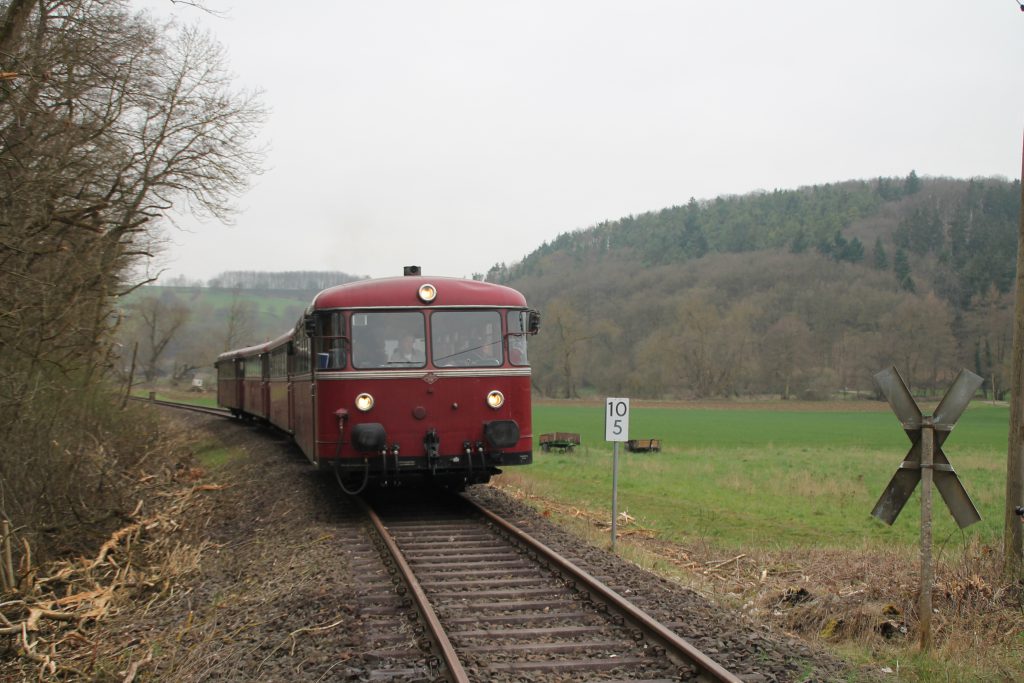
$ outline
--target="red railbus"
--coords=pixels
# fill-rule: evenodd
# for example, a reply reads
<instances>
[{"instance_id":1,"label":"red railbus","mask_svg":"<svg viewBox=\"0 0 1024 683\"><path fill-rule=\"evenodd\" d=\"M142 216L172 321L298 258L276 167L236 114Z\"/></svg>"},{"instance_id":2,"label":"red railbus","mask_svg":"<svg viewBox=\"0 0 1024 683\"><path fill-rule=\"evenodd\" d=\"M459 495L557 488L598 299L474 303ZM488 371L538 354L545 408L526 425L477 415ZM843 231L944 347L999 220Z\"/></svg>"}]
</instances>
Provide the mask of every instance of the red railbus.
<instances>
[{"instance_id":1,"label":"red railbus","mask_svg":"<svg viewBox=\"0 0 1024 683\"><path fill-rule=\"evenodd\" d=\"M224 353L218 359L218 402L240 416L262 419L291 434L302 452L317 467L333 469L346 491L360 490L370 482L384 484L428 478L454 488L487 481L500 467L532 463L531 375L526 338L539 330L539 313L529 308L521 293L503 286L463 279L423 277L414 266L402 277L358 281L327 289L317 295L293 330L270 342Z\"/></svg>"}]
</instances>

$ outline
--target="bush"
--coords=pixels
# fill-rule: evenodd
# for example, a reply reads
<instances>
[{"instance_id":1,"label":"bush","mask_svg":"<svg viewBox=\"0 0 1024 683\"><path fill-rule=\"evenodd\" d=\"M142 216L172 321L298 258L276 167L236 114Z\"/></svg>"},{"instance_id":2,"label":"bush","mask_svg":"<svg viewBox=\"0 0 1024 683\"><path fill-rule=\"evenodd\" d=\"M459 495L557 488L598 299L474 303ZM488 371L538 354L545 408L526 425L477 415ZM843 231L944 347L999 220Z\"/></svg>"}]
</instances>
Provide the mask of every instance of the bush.
<instances>
[{"instance_id":1,"label":"bush","mask_svg":"<svg viewBox=\"0 0 1024 683\"><path fill-rule=\"evenodd\" d=\"M71 551L84 550L93 540L107 535L130 515L134 502L128 495L136 477L131 476L160 438L155 416L134 403L121 411L119 397L103 382L86 388L73 388L37 375L20 403L9 412L10 420L0 428L4 452L0 462L0 516L10 521L19 538L30 542L34 559L45 560Z\"/></svg>"}]
</instances>

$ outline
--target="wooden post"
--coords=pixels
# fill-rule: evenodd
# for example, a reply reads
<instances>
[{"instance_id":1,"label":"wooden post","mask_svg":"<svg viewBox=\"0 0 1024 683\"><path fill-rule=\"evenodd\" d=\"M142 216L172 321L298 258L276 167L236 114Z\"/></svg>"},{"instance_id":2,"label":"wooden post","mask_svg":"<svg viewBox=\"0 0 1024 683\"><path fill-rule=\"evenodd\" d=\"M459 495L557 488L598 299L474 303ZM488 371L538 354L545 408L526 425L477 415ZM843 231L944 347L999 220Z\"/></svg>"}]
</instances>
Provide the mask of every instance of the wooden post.
<instances>
[{"instance_id":1,"label":"wooden post","mask_svg":"<svg viewBox=\"0 0 1024 683\"><path fill-rule=\"evenodd\" d=\"M1024 154L1022 154L1021 211L1019 224L1016 275L1015 309L1010 384L1011 399L1010 404L1010 424L1008 441L1004 536L1004 572L1012 579L1024 577L1024 526L1014 512L1015 506L1024 505Z\"/></svg>"},{"instance_id":2,"label":"wooden post","mask_svg":"<svg viewBox=\"0 0 1024 683\"><path fill-rule=\"evenodd\" d=\"M123 410L126 406L130 396L133 383L137 357L138 344L137 340L134 345L133 350L131 365L124 398L121 406Z\"/></svg>"},{"instance_id":3,"label":"wooden post","mask_svg":"<svg viewBox=\"0 0 1024 683\"><path fill-rule=\"evenodd\" d=\"M931 417L924 417L921 434L921 486L920 580L919 608L920 638L920 647L923 652L929 650L931 645L932 592L933 580L932 551L932 493L934 450L934 429Z\"/></svg>"}]
</instances>

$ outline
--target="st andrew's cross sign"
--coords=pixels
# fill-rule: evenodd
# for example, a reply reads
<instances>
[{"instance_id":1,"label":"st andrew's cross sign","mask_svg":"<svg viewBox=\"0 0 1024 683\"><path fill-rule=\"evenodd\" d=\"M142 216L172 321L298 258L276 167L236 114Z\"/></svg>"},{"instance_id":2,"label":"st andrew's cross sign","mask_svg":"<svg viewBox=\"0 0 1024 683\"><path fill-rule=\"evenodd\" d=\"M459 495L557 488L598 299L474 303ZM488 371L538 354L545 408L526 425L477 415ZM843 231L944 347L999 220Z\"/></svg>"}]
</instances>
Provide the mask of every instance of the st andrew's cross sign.
<instances>
[{"instance_id":1,"label":"st andrew's cross sign","mask_svg":"<svg viewBox=\"0 0 1024 683\"><path fill-rule=\"evenodd\" d=\"M960 528L964 528L981 520L981 516L974 505L941 447L982 382L983 378L965 369L961 371L937 407L933 416L924 417L906 385L895 368L891 367L874 375L876 384L885 396L912 443L910 450L870 514L891 526L921 479L922 457L922 429L934 429L933 457L923 459L931 464L935 485Z\"/></svg>"}]
</instances>

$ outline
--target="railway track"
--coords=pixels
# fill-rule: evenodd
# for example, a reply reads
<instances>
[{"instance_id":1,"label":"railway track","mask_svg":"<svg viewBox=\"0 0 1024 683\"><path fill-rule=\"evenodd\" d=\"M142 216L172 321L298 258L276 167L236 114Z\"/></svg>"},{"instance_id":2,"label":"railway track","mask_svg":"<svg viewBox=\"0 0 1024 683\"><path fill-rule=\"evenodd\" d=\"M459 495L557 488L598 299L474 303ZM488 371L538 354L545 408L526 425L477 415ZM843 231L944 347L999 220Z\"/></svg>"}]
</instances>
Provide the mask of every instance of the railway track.
<instances>
[{"instance_id":1,"label":"railway track","mask_svg":"<svg viewBox=\"0 0 1024 683\"><path fill-rule=\"evenodd\" d=\"M167 407L171 407L191 412L221 417L231 418L233 416L230 410L221 408L214 408L185 403L147 398L142 397L130 396L130 400L153 404Z\"/></svg>"},{"instance_id":2,"label":"railway track","mask_svg":"<svg viewBox=\"0 0 1024 683\"><path fill-rule=\"evenodd\" d=\"M808 680L807 671L822 674L812 680L840 678L841 667L822 660L796 642L779 643L717 614L713 608L698 605L620 568L616 559L588 546L577 546L547 532L527 514L513 517L547 542L570 553L571 563L488 512L471 508L469 499L429 490L386 489L364 497L375 510L376 523L359 506L363 498L339 498L330 486L324 493L339 506L328 535L339 537L345 580L353 583L344 608L347 636L358 642L336 656L325 650L315 654L348 680L417 682L440 681L522 682L575 681L722 681L754 680ZM316 601L301 609L319 627L294 631L316 633L343 624L334 605L318 617ZM504 514L521 515L507 500L486 490L465 494ZM638 609L573 566L576 562L643 606ZM226 418L231 413L160 400L159 404ZM693 644L728 665L729 670L692 648ZM642 612L659 615L663 624L649 623Z\"/></svg>"},{"instance_id":3,"label":"railway track","mask_svg":"<svg viewBox=\"0 0 1024 683\"><path fill-rule=\"evenodd\" d=\"M410 501L407 495L398 500L376 499L364 507L433 643L433 648L449 681L645 681L649 683L685 680L736 682L740 679L584 571L495 514L461 498Z\"/></svg>"}]
</instances>

